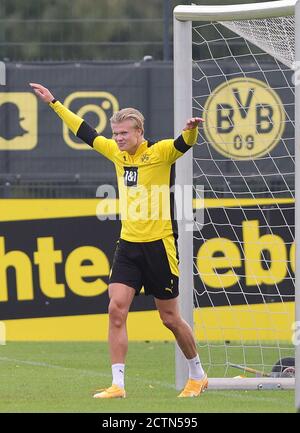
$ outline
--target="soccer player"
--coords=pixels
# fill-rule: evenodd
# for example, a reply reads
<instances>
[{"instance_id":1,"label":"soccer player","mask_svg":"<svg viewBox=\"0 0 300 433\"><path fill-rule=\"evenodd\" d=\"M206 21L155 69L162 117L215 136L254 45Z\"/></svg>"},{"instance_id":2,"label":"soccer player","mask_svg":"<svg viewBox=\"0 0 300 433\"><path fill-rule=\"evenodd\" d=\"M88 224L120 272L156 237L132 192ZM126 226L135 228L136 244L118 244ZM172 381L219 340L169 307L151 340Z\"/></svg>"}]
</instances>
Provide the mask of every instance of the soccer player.
<instances>
[{"instance_id":1,"label":"soccer player","mask_svg":"<svg viewBox=\"0 0 300 433\"><path fill-rule=\"evenodd\" d=\"M199 123L203 120L197 116L188 120L179 138L162 140L152 143L144 138L144 117L137 109L125 108L113 114L110 120L113 138L109 139L98 135L96 131L82 119L62 105L48 89L39 84L29 83L36 95L51 107L75 135L114 163L117 174L122 225L121 233L114 256L109 282L109 333L108 338L112 372L112 386L94 393L94 398L118 398L126 396L124 385L125 362L128 346L126 323L130 305L143 286L146 295L152 295L163 324L171 330L188 363L189 371L189 379L179 397L192 397L200 395L208 386L207 376L202 368L191 327L180 315L178 303L178 263L176 222L173 217L173 201L170 188L174 180L174 162L196 143ZM157 190L165 187L167 191L162 200L157 198Z\"/></svg>"}]
</instances>

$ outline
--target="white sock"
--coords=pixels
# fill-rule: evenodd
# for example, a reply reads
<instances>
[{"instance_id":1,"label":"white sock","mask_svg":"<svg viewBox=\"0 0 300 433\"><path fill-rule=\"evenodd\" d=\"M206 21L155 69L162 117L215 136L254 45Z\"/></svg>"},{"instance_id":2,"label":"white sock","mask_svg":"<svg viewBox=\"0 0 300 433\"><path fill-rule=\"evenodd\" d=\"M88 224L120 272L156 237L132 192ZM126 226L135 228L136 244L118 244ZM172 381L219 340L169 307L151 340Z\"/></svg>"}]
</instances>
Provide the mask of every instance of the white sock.
<instances>
[{"instance_id":1,"label":"white sock","mask_svg":"<svg viewBox=\"0 0 300 433\"><path fill-rule=\"evenodd\" d=\"M205 374L200 361L199 355L197 353L197 356L191 359L187 359L189 370L189 377L190 379L199 380L203 378L204 374Z\"/></svg>"},{"instance_id":2,"label":"white sock","mask_svg":"<svg viewBox=\"0 0 300 433\"><path fill-rule=\"evenodd\" d=\"M112 384L118 385L119 387L124 388L124 378L125 364L117 363L119 364L113 364L112 367L112 375L113 377Z\"/></svg>"}]
</instances>

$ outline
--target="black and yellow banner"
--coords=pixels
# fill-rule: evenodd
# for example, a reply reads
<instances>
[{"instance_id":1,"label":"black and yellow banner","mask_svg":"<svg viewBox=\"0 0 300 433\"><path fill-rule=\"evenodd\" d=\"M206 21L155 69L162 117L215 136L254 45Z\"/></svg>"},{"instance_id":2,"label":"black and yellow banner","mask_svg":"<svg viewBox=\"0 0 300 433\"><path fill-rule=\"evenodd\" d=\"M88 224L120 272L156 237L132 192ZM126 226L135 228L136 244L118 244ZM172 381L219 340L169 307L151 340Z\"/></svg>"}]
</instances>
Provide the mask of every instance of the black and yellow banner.
<instances>
[{"instance_id":1,"label":"black and yellow banner","mask_svg":"<svg viewBox=\"0 0 300 433\"><path fill-rule=\"evenodd\" d=\"M0 319L7 325L7 340L52 340L76 339L82 340L107 339L107 315L108 301L107 284L115 246L120 230L120 223L117 219L101 221L96 217L98 199L84 200L63 199L59 200L0 200ZM242 329L249 323L246 339L254 339L259 329L265 331L263 339L274 339L274 327L280 331L280 338L288 340L294 318L294 275L295 263L294 226L294 204L292 199L226 200L205 200L204 226L197 234L194 244L194 253L197 270L194 278L196 306L200 309L201 321L206 324L203 329L195 328L198 338L219 339L225 337L231 339L240 338ZM134 299L128 323L129 339L173 339L172 335L161 323L152 299L142 294ZM221 332L215 321L216 314L226 330ZM199 319L195 308L195 322ZM271 319L273 332L268 326Z\"/></svg>"}]
</instances>

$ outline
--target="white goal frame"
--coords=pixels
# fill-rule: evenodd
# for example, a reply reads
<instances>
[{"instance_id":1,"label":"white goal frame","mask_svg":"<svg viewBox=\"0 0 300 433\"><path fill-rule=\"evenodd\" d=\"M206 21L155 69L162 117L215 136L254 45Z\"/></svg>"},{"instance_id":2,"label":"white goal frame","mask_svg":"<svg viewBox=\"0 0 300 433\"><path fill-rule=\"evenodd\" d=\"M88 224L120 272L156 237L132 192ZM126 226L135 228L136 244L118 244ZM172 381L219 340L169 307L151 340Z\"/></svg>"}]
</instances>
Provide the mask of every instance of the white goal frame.
<instances>
[{"instance_id":1,"label":"white goal frame","mask_svg":"<svg viewBox=\"0 0 300 433\"><path fill-rule=\"evenodd\" d=\"M300 65L300 0L280 0L271 2L237 5L216 6L178 5L174 9L174 133L177 137L188 118L192 117L192 21L225 21L279 17L295 15L296 65ZM181 312L185 320L193 327L193 248L193 231L186 231L186 221L182 217L178 222L179 235L180 275L180 282L181 292L179 298ZM230 378L210 379L209 384L209 389L257 389L262 382L267 385L272 383L279 388L295 388L295 407L300 412L300 344L295 346L295 358L296 378L285 378L274 379L266 378L246 378L238 381ZM181 186L188 185L193 185L193 157L192 152L187 152L176 164L176 184ZM184 385L188 375L186 362L180 350L176 344L176 388L181 389ZM295 283L295 308L297 329L299 332L300 316L300 249L296 247L296 260ZM300 149L295 144L295 172L296 200L295 221L300 221ZM295 143L300 143L300 86L296 84L295 117ZM300 243L300 225L295 223L295 234L296 246ZM192 196L190 202L190 213L185 210L184 214L192 214Z\"/></svg>"}]
</instances>

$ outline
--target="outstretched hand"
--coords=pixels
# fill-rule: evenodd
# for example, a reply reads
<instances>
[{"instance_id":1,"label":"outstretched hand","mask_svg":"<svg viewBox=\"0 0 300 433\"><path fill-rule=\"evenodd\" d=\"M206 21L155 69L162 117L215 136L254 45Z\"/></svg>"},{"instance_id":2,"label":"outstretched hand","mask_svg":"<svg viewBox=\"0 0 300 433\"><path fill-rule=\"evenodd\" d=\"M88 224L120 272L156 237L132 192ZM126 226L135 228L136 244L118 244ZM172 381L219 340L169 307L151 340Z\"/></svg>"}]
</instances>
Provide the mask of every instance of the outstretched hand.
<instances>
[{"instance_id":1,"label":"outstretched hand","mask_svg":"<svg viewBox=\"0 0 300 433\"><path fill-rule=\"evenodd\" d=\"M182 130L190 130L195 128L201 123L204 121L203 118L198 117L194 117L190 119L189 119L186 124L185 128Z\"/></svg>"},{"instance_id":2,"label":"outstretched hand","mask_svg":"<svg viewBox=\"0 0 300 433\"><path fill-rule=\"evenodd\" d=\"M54 98L54 97L50 91L45 87L40 84L34 83L29 83L35 93L43 102L47 103L51 102Z\"/></svg>"}]
</instances>

